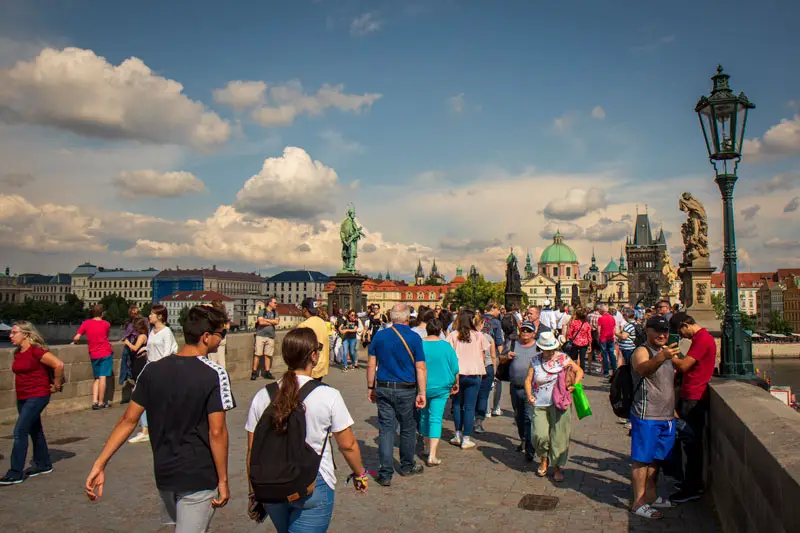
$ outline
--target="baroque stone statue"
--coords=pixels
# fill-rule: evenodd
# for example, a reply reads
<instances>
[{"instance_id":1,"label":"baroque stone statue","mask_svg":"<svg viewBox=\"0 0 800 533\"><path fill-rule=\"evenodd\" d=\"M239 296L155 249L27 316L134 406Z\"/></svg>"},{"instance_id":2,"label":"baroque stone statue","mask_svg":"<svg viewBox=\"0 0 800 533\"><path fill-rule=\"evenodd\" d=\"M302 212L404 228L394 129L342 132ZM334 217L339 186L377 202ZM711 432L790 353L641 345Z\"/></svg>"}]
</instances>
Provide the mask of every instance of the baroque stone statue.
<instances>
[{"instance_id":1,"label":"baroque stone statue","mask_svg":"<svg viewBox=\"0 0 800 533\"><path fill-rule=\"evenodd\" d=\"M709 256L707 215L704 207L690 192L684 192L679 201L679 209L687 213L688 217L681 227L681 231L684 243L683 265L688 266L693 265L696 260L708 258Z\"/></svg>"},{"instance_id":2,"label":"baroque stone statue","mask_svg":"<svg viewBox=\"0 0 800 533\"><path fill-rule=\"evenodd\" d=\"M662 288L662 295L675 296L674 283L678 278L679 274L679 269L672 262L669 254L665 253L662 259L662 270L664 286Z\"/></svg>"},{"instance_id":3,"label":"baroque stone statue","mask_svg":"<svg viewBox=\"0 0 800 533\"><path fill-rule=\"evenodd\" d=\"M357 249L358 241L364 237L363 228L359 226L355 219L355 209L351 204L348 208L346 213L347 215L340 225L340 237L342 244L342 256L343 266L342 271L350 273L356 273L357 271L355 264L357 255Z\"/></svg>"},{"instance_id":4,"label":"baroque stone statue","mask_svg":"<svg viewBox=\"0 0 800 533\"><path fill-rule=\"evenodd\" d=\"M507 259L506 280L506 293L521 293L521 281L517 259L512 249Z\"/></svg>"}]
</instances>

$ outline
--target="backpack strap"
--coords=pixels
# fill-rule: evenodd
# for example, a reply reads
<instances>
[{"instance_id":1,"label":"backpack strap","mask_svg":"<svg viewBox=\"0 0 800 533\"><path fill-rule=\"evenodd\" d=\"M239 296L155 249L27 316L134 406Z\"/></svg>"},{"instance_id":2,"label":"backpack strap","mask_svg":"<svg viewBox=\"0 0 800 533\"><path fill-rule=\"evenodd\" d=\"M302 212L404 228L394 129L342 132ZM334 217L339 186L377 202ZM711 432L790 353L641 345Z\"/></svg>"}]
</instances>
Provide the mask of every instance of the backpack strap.
<instances>
[{"instance_id":1,"label":"backpack strap","mask_svg":"<svg viewBox=\"0 0 800 533\"><path fill-rule=\"evenodd\" d=\"M314 379L311 379L306 383L302 386L298 392L298 402L303 403L310 393L320 386L327 386L327 385Z\"/></svg>"},{"instance_id":2,"label":"backpack strap","mask_svg":"<svg viewBox=\"0 0 800 533\"><path fill-rule=\"evenodd\" d=\"M277 396L279 389L279 383L276 381L272 383L265 386L265 390L266 389L270 399L270 401L273 401Z\"/></svg>"}]
</instances>

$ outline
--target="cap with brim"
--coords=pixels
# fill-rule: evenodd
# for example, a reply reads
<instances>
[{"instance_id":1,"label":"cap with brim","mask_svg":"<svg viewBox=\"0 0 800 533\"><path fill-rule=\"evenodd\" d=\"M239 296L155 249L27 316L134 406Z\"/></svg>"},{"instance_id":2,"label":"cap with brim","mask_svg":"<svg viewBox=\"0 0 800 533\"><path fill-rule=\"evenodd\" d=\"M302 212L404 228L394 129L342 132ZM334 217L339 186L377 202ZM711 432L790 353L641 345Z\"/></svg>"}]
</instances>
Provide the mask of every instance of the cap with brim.
<instances>
[{"instance_id":1,"label":"cap with brim","mask_svg":"<svg viewBox=\"0 0 800 533\"><path fill-rule=\"evenodd\" d=\"M536 330L536 326L535 328L534 324L529 321L524 321L520 326L520 330L525 329L530 330L528 331L535 332Z\"/></svg>"},{"instance_id":2,"label":"cap with brim","mask_svg":"<svg viewBox=\"0 0 800 533\"><path fill-rule=\"evenodd\" d=\"M311 314L315 314L319 312L317 300L311 297L308 297L303 300L301 304L301 308L308 310Z\"/></svg>"},{"instance_id":3,"label":"cap with brim","mask_svg":"<svg viewBox=\"0 0 800 533\"><path fill-rule=\"evenodd\" d=\"M646 329L652 329L656 331L664 332L668 332L670 330L669 321L665 317L658 315L649 318L646 323Z\"/></svg>"}]
</instances>

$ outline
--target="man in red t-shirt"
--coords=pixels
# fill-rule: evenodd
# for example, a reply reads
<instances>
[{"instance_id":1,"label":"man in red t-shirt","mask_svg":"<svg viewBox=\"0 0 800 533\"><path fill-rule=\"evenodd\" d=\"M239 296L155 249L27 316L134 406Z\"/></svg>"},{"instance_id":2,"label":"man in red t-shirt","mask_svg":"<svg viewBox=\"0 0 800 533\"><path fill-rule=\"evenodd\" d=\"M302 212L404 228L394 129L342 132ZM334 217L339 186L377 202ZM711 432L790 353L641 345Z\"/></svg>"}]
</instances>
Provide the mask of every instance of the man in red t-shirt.
<instances>
[{"instance_id":1,"label":"man in red t-shirt","mask_svg":"<svg viewBox=\"0 0 800 533\"><path fill-rule=\"evenodd\" d=\"M88 347L94 378L92 389L93 402L91 409L95 410L111 406L105 398L106 394L106 379L112 374L113 364L113 349L109 343L110 323L104 320L104 310L102 305L98 303L91 307L91 319L86 320L82 323L73 339L72 344L76 344L84 334L87 338Z\"/></svg>"},{"instance_id":2,"label":"man in red t-shirt","mask_svg":"<svg viewBox=\"0 0 800 533\"><path fill-rule=\"evenodd\" d=\"M609 377L610 373L616 373L616 367L615 337L616 327L616 320L608 311L608 306L602 303L599 307L600 316L598 322L599 341L602 355L602 365L604 377Z\"/></svg>"},{"instance_id":3,"label":"man in red t-shirt","mask_svg":"<svg viewBox=\"0 0 800 533\"><path fill-rule=\"evenodd\" d=\"M702 475L703 463L703 436L707 413L709 409L708 388L716 363L717 348L715 340L707 330L698 325L690 315L683 312L673 315L673 321L679 328L679 332L682 337L691 340L691 347L683 358L672 358L673 366L683 374L678 410L678 416L688 427L688 431L679 431L679 439L687 459L682 483L679 491L670 497L671 501L678 503L699 499L703 489Z\"/></svg>"}]
</instances>

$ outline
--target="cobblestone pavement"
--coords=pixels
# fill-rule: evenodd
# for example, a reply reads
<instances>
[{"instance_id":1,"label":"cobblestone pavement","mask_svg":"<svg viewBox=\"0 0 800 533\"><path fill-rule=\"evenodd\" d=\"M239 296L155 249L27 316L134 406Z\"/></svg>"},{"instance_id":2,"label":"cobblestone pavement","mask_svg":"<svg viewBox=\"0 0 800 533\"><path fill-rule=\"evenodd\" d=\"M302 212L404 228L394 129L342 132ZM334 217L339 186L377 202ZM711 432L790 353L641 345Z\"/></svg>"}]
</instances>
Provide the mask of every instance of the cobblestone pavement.
<instances>
[{"instance_id":1,"label":"cobblestone pavement","mask_svg":"<svg viewBox=\"0 0 800 533\"><path fill-rule=\"evenodd\" d=\"M597 377L587 376L585 384L595 414L582 421L574 419L570 458L565 482L559 485L534 475L535 468L513 449L518 445L507 393L503 399L504 415L486 420L487 433L479 437L477 449L464 451L443 443L440 449L443 465L412 478L395 477L389 489L371 482L368 494L360 495L342 483L349 470L337 451L339 484L331 531L361 532L420 531L459 532L474 530L510 533L526 531L567 532L714 532L717 528L708 498L665 511L665 520L649 521L629 514L629 441L607 404L607 387ZM109 410L79 412L45 419L45 429L55 462L53 474L33 478L20 485L0 488L0 532L168 532L172 528L160 527L160 504L154 484L149 444L124 445L107 468L105 495L99 502L91 503L83 496L82 485L92 463L121 412L120 405ZM237 381L233 386L239 407L229 413L231 503L217 512L212 523L212 532L235 532L275 531L269 522L259 526L248 520L245 513L247 489L244 466L246 440L243 425L251 399L264 382ZM346 374L333 368L327 382L341 390L355 422L355 430L367 468L378 470L376 408L366 400L364 369ZM550 495L560 499L555 511L537 512L517 508L524 494ZM0 426L0 451L3 469L7 469L13 425ZM444 438L452 436L452 422L446 420Z\"/></svg>"}]
</instances>

